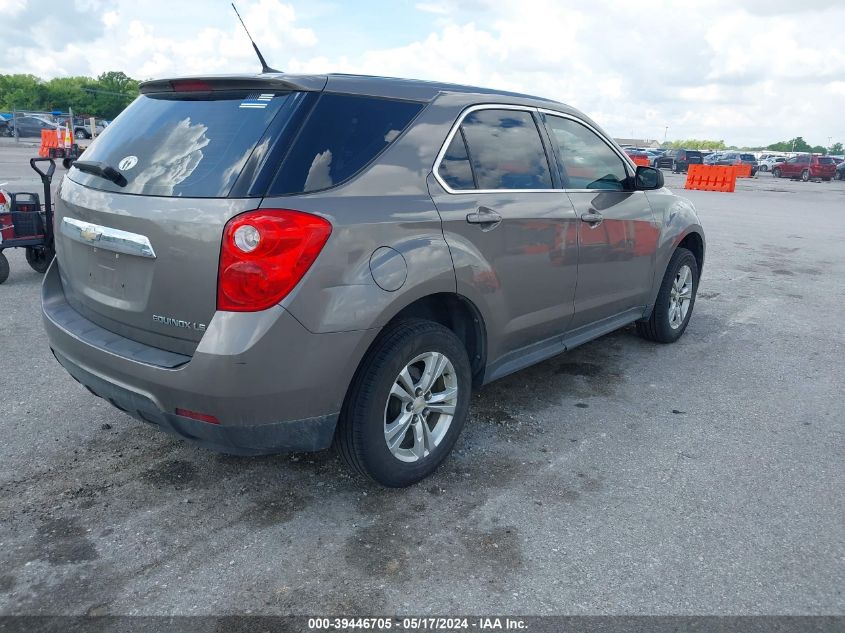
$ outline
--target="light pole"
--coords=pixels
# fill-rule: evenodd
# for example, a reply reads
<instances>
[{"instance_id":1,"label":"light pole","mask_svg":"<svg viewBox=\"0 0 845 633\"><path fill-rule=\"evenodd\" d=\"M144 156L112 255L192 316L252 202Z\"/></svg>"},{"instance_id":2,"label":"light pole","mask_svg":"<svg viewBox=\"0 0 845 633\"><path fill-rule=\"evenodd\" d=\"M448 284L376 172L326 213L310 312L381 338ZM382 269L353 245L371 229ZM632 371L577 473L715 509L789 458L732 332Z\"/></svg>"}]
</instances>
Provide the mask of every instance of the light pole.
<instances>
[{"instance_id":1,"label":"light pole","mask_svg":"<svg viewBox=\"0 0 845 633\"><path fill-rule=\"evenodd\" d=\"M665 144L667 140L668 128L668 124L664 129L664 139L663 143Z\"/></svg>"}]
</instances>

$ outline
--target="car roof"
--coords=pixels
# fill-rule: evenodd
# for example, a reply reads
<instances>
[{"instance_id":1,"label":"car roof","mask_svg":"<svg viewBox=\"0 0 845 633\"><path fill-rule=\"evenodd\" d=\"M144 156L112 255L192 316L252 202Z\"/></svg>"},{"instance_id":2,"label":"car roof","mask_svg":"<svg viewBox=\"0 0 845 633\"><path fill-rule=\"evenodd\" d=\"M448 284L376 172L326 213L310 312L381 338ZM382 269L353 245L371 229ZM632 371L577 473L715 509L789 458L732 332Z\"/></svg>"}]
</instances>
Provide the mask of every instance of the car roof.
<instances>
[{"instance_id":1,"label":"car roof","mask_svg":"<svg viewBox=\"0 0 845 633\"><path fill-rule=\"evenodd\" d=\"M317 75L306 75L283 73L263 73L259 74L216 75L164 78L142 82L139 87L142 93L169 91L171 81L203 81L218 85L220 89L239 88L271 89L339 92L420 101L429 101L444 93L460 93L518 98L551 104L566 105L546 98L520 93L466 85L415 79L336 73Z\"/></svg>"}]
</instances>

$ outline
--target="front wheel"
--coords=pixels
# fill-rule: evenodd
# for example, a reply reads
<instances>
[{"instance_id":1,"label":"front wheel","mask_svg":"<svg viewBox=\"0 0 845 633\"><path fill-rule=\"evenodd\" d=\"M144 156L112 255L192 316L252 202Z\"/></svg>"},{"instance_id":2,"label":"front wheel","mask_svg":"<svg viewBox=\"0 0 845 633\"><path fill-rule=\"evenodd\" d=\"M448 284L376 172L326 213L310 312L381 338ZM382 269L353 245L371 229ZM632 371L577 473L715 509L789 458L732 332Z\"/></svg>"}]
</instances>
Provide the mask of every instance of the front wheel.
<instances>
[{"instance_id":1,"label":"front wheel","mask_svg":"<svg viewBox=\"0 0 845 633\"><path fill-rule=\"evenodd\" d=\"M772 174L774 178L780 178L782 173L780 168L776 167L772 169Z\"/></svg>"},{"instance_id":2,"label":"front wheel","mask_svg":"<svg viewBox=\"0 0 845 633\"><path fill-rule=\"evenodd\" d=\"M810 175L809 170L803 170L801 174L801 180L804 182L808 182L810 179Z\"/></svg>"},{"instance_id":3,"label":"front wheel","mask_svg":"<svg viewBox=\"0 0 845 633\"><path fill-rule=\"evenodd\" d=\"M8 279L10 271L9 263L7 259L4 254L0 250L0 284L4 283Z\"/></svg>"},{"instance_id":4,"label":"front wheel","mask_svg":"<svg viewBox=\"0 0 845 633\"><path fill-rule=\"evenodd\" d=\"M673 343L684 333L692 313L698 286L698 266L693 253L684 248L678 248L673 254L665 273L652 313L648 319L636 323L637 332L646 339L662 343Z\"/></svg>"},{"instance_id":5,"label":"front wheel","mask_svg":"<svg viewBox=\"0 0 845 633\"><path fill-rule=\"evenodd\" d=\"M26 259L31 268L41 274L45 274L55 254L52 248L46 247L26 247Z\"/></svg>"},{"instance_id":6,"label":"front wheel","mask_svg":"<svg viewBox=\"0 0 845 633\"><path fill-rule=\"evenodd\" d=\"M759 170L763 172L767 172L769 168L768 167L767 165L761 165L759 168Z\"/></svg>"},{"instance_id":7,"label":"front wheel","mask_svg":"<svg viewBox=\"0 0 845 633\"><path fill-rule=\"evenodd\" d=\"M351 386L338 423L334 444L346 462L355 470L387 487L404 487L422 480L434 471L451 451L468 415L471 386L471 370L467 353L462 343L451 330L431 321L415 319L400 322L381 335L362 361Z\"/></svg>"}]
</instances>

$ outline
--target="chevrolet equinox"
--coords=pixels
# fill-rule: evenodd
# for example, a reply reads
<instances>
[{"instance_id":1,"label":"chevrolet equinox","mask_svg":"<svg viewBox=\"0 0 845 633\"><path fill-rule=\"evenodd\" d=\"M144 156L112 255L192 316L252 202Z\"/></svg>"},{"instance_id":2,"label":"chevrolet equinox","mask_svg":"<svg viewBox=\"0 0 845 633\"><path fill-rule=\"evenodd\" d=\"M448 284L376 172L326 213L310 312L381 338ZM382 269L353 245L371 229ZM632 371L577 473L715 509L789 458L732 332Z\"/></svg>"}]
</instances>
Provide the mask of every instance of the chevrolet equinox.
<instances>
[{"instance_id":1,"label":"chevrolet equinox","mask_svg":"<svg viewBox=\"0 0 845 633\"><path fill-rule=\"evenodd\" d=\"M468 416L471 390L631 323L649 340L670 344L682 335L692 314L705 253L704 233L691 203L666 189L660 171L634 164L598 125L572 107L540 98L472 87L380 77L270 74L154 80L141 85L141 94L89 147L60 184L56 215L56 256L42 284L44 321L54 356L78 382L129 415L204 446L236 455L319 450L334 444L349 466L387 486L407 486L431 474L450 452Z\"/></svg>"}]
</instances>

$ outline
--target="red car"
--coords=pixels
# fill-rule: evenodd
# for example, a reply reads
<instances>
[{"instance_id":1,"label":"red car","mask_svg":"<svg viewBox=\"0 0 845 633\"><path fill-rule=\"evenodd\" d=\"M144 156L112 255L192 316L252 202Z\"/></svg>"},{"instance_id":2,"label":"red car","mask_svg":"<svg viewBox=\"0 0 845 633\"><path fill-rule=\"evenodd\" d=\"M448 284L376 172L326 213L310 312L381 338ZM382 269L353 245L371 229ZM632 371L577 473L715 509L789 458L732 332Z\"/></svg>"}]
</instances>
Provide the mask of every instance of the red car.
<instances>
[{"instance_id":1,"label":"red car","mask_svg":"<svg viewBox=\"0 0 845 633\"><path fill-rule=\"evenodd\" d=\"M834 176L836 170L836 166L832 158L827 156L820 156L805 154L788 159L786 162L776 164L772 170L772 175L777 178L786 177L795 179L799 178L804 181L808 181L811 179L820 179L826 181L830 181Z\"/></svg>"}]
</instances>

